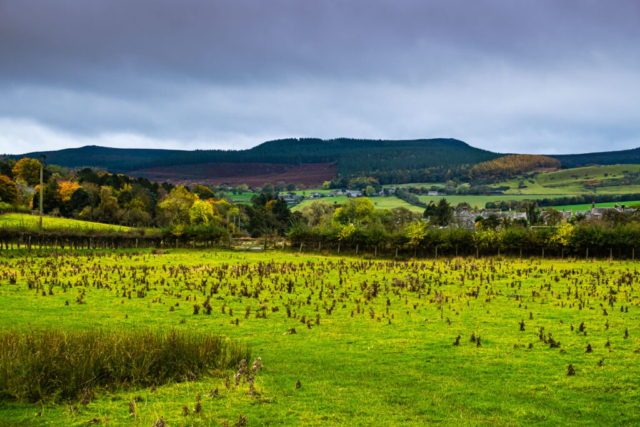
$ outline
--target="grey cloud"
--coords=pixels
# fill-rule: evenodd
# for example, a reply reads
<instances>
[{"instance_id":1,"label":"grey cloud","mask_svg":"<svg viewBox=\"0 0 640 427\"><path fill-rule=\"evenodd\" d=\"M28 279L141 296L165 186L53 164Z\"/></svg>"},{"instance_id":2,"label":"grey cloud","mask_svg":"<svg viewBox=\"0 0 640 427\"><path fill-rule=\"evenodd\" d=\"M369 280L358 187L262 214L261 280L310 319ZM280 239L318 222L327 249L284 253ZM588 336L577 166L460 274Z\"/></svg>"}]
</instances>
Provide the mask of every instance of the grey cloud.
<instances>
[{"instance_id":1,"label":"grey cloud","mask_svg":"<svg viewBox=\"0 0 640 427\"><path fill-rule=\"evenodd\" d=\"M476 0L414 1L353 0L297 1L114 0L107 2L93 0L21 1L0 0L0 118L13 137L0 139L0 151L15 151L16 140L28 151L36 148L43 131L61 146L97 142L122 145L139 144L201 148L251 146L269 138L291 136L396 138L457 137L474 145L505 152L565 152L631 148L639 145L640 70L640 3L627 1L480 1Z\"/></svg>"}]
</instances>

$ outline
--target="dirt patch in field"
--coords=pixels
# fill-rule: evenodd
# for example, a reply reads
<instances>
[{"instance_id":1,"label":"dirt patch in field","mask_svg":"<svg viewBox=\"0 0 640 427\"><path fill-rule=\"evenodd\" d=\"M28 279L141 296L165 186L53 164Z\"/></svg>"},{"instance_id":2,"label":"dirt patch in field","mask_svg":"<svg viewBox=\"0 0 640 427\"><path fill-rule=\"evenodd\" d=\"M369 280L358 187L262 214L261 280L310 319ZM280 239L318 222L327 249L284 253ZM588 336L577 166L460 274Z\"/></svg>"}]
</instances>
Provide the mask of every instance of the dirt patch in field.
<instances>
[{"instance_id":1,"label":"dirt patch in field","mask_svg":"<svg viewBox=\"0 0 640 427\"><path fill-rule=\"evenodd\" d=\"M275 184L281 181L286 183L303 184L307 186L313 186L320 185L325 181L333 179L337 172L337 166L333 163L294 165L261 163L205 163L207 164L185 165L181 166L152 168L135 171L127 174L134 177L144 177L152 181L169 182L176 184L186 185L198 183L203 184L221 184L225 183L231 185L246 184L252 186L261 186L267 183Z\"/></svg>"}]
</instances>

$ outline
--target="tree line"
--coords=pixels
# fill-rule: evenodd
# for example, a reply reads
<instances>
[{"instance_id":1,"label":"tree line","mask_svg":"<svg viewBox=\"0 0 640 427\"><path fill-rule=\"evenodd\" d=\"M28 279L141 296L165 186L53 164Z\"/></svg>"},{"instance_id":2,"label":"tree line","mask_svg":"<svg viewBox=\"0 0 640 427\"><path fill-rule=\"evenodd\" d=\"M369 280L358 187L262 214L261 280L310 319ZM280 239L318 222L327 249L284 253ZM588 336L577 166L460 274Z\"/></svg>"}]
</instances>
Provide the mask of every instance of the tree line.
<instances>
[{"instance_id":1,"label":"tree line","mask_svg":"<svg viewBox=\"0 0 640 427\"><path fill-rule=\"evenodd\" d=\"M277 193L267 192L254 196L250 205L236 205L216 195L210 188L202 185L178 186L167 183L159 184L143 178L134 179L124 175L99 172L86 168L77 171L52 165L44 167L43 212L50 215L102 223L141 228L153 227L167 230L176 235L182 235L185 229L203 227L220 227L237 236L259 236L265 233L285 234L291 214L286 202L277 197ZM17 161L9 159L0 162L0 211L23 211L38 210L40 205L40 163L37 159L24 158Z\"/></svg>"},{"instance_id":2,"label":"tree line","mask_svg":"<svg viewBox=\"0 0 640 427\"><path fill-rule=\"evenodd\" d=\"M527 201L535 203L541 207L580 205L596 203L618 203L621 205L627 202L635 202L640 201L640 193L630 193L628 194L589 194L570 196L562 196L537 199L527 199ZM485 205L486 209L497 209L505 211L518 205L521 201L508 201L487 202Z\"/></svg>"},{"instance_id":3,"label":"tree line","mask_svg":"<svg viewBox=\"0 0 640 427\"><path fill-rule=\"evenodd\" d=\"M526 203L521 207L527 214L528 219L513 219L507 216L491 215L487 217L477 217L471 228L455 215L445 198L436 204L430 204L422 215L400 208L390 210L374 208L368 198L350 200L338 208L323 201L316 201L302 209L301 213L305 221L295 221L287 235L292 244L313 249L350 250L380 253L398 252L415 254L468 255L517 253L524 254L573 255L585 254L590 249L592 256L610 251L618 256L635 257L635 249L640 248L640 217L639 213L608 212L600 218L576 217L565 223L563 216L553 208L540 211L535 203Z\"/></svg>"}]
</instances>

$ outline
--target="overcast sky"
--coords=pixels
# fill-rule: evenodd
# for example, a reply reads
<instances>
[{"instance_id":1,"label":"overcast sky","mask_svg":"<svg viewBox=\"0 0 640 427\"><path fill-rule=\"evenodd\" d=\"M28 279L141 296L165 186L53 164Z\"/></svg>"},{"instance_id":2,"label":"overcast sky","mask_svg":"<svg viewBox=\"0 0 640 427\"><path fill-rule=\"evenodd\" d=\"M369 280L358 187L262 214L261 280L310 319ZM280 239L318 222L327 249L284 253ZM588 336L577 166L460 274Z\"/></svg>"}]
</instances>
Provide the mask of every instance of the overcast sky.
<instances>
[{"instance_id":1,"label":"overcast sky","mask_svg":"<svg viewBox=\"0 0 640 427\"><path fill-rule=\"evenodd\" d=\"M247 1L243 0L0 0L0 153L14 153L92 145L189 149L248 148L270 139L293 137L402 139L454 137L475 146L501 152L562 153L614 150L640 147L640 1L630 0L290 0Z\"/></svg>"}]
</instances>

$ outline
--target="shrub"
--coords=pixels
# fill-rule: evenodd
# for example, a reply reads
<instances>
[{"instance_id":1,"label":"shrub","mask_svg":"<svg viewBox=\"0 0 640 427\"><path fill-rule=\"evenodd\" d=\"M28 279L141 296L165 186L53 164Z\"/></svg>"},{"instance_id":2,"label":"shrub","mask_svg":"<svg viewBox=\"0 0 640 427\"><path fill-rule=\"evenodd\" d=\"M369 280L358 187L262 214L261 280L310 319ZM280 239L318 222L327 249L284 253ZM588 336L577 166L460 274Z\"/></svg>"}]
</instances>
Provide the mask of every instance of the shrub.
<instances>
[{"instance_id":1,"label":"shrub","mask_svg":"<svg viewBox=\"0 0 640 427\"><path fill-rule=\"evenodd\" d=\"M0 335L0 399L36 402L46 399L57 401L77 398L83 389L104 388L123 386L143 387L181 380L186 377L192 380L198 377L237 366L240 360L250 358L250 350L245 346L210 333L198 333L173 330L167 331L121 331L115 332L96 329L84 331L71 331L51 330L39 332L10 332Z\"/></svg>"}]
</instances>

